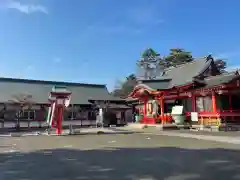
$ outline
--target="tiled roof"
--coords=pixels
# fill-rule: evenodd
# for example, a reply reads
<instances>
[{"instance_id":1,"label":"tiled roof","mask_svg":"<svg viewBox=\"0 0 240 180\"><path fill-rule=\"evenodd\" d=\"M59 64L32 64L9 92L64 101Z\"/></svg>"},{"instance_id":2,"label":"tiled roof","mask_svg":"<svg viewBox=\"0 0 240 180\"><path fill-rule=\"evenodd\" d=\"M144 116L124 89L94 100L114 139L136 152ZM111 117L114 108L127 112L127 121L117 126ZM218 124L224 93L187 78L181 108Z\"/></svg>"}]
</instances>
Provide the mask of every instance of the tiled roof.
<instances>
[{"instance_id":1,"label":"tiled roof","mask_svg":"<svg viewBox=\"0 0 240 180\"><path fill-rule=\"evenodd\" d=\"M108 108L113 109L131 109L132 107L122 104L110 104L108 107Z\"/></svg>"},{"instance_id":2,"label":"tiled roof","mask_svg":"<svg viewBox=\"0 0 240 180\"><path fill-rule=\"evenodd\" d=\"M148 86L148 88L155 90L164 90L169 89L169 88L171 84L171 79L159 79L157 80L145 80L141 81L141 83L147 86Z\"/></svg>"},{"instance_id":3,"label":"tiled roof","mask_svg":"<svg viewBox=\"0 0 240 180\"><path fill-rule=\"evenodd\" d=\"M127 103L128 102L138 101L138 98L136 98L128 97L124 99Z\"/></svg>"},{"instance_id":4,"label":"tiled roof","mask_svg":"<svg viewBox=\"0 0 240 180\"><path fill-rule=\"evenodd\" d=\"M239 77L239 74L235 71L233 72L226 73L219 75L206 78L205 79L204 81L206 85L205 87L212 87L222 84L226 84L230 82L236 78Z\"/></svg>"},{"instance_id":5,"label":"tiled roof","mask_svg":"<svg viewBox=\"0 0 240 180\"><path fill-rule=\"evenodd\" d=\"M211 64L211 60L207 61L206 58L201 58L185 64L172 68L170 68L166 69L164 75L161 77L166 78L170 78L172 79L171 83L171 87L188 84L189 83L193 82L193 78L199 75L205 71L210 65Z\"/></svg>"},{"instance_id":6,"label":"tiled roof","mask_svg":"<svg viewBox=\"0 0 240 180\"><path fill-rule=\"evenodd\" d=\"M187 84L193 82L193 78L201 74L207 70L211 64L213 60L208 60L208 62L206 57L202 58L200 58L188 63L174 67L169 68L165 69L164 74L163 72L161 76L159 76L155 79L151 80L141 80L141 84L143 84L152 89L158 90L156 89L158 89L162 90L171 88L175 86L178 86Z\"/></svg>"},{"instance_id":7,"label":"tiled roof","mask_svg":"<svg viewBox=\"0 0 240 180\"><path fill-rule=\"evenodd\" d=\"M107 100L114 100L119 99L114 97L108 92L108 91L105 85L89 84L78 83L64 82L46 81L36 80L18 79L8 78L0 78L0 102L8 102L14 99L14 96L20 95L22 94L27 95L31 95L32 97L31 101L38 103L48 103L48 98L49 94L52 89L53 86L66 86L68 90L72 92L71 104L90 104L88 100L90 99Z\"/></svg>"}]
</instances>

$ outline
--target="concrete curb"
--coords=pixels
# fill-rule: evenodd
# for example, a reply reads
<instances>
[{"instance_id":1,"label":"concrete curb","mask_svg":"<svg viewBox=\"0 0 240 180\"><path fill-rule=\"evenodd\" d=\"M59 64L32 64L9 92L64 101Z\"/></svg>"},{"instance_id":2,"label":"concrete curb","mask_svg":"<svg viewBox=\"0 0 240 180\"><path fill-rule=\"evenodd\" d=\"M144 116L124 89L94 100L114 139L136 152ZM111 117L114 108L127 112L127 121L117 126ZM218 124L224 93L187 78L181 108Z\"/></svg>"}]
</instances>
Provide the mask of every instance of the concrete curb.
<instances>
[{"instance_id":1,"label":"concrete curb","mask_svg":"<svg viewBox=\"0 0 240 180\"><path fill-rule=\"evenodd\" d=\"M0 139L2 137L19 137L32 136L38 136L42 134L30 133L16 134L8 133L10 134L4 134L0 135Z\"/></svg>"},{"instance_id":2,"label":"concrete curb","mask_svg":"<svg viewBox=\"0 0 240 180\"><path fill-rule=\"evenodd\" d=\"M0 137L11 137L11 134L1 134Z\"/></svg>"},{"instance_id":3,"label":"concrete curb","mask_svg":"<svg viewBox=\"0 0 240 180\"><path fill-rule=\"evenodd\" d=\"M1 134L0 137L18 137L35 136L42 136L40 135L49 136L68 136L85 135L99 135L116 134L126 134L143 133L139 131L112 131L106 132L108 131L104 131L98 130L100 131L88 132L83 132L85 131L80 132L76 132L72 134L68 133L70 132L65 132L60 135L58 135L54 133L50 133L50 134L46 132L40 132L24 133L13 133L5 134Z\"/></svg>"},{"instance_id":4,"label":"concrete curb","mask_svg":"<svg viewBox=\"0 0 240 180\"><path fill-rule=\"evenodd\" d=\"M41 135L52 136L70 136L85 135L101 135L116 134L128 134L143 133L141 132L136 132L138 131L134 132L135 131L129 132L121 132L123 131L119 132L110 132L98 131L96 132L79 132L71 134L67 133L64 133L60 135L58 135L54 133L50 134L46 133L41 134Z\"/></svg>"}]
</instances>

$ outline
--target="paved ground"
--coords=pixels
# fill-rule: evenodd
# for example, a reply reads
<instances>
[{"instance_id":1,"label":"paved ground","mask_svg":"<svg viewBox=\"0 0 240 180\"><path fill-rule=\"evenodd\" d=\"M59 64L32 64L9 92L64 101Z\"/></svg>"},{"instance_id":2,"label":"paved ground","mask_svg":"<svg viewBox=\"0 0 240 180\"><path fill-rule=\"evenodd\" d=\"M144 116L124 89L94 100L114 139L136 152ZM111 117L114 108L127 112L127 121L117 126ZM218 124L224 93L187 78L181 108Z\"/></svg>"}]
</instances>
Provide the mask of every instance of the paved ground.
<instances>
[{"instance_id":1,"label":"paved ground","mask_svg":"<svg viewBox=\"0 0 240 180\"><path fill-rule=\"evenodd\" d=\"M0 180L79 180L93 180L97 179L114 180L146 179L173 180L215 179L222 180L240 179L240 146L199 140L175 137L135 134L122 135L91 135L69 136L42 136L14 137L4 137L0 138Z\"/></svg>"}]
</instances>

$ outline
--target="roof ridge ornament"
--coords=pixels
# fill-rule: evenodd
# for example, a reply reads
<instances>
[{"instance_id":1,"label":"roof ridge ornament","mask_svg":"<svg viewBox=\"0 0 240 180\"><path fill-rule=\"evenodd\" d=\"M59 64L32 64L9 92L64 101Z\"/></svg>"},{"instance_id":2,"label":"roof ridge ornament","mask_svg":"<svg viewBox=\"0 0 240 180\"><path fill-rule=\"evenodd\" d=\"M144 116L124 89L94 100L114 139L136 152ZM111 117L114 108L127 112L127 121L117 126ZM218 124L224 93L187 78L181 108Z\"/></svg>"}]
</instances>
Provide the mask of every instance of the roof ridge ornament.
<instances>
[{"instance_id":1,"label":"roof ridge ornament","mask_svg":"<svg viewBox=\"0 0 240 180\"><path fill-rule=\"evenodd\" d=\"M206 62L212 60L214 60L212 56L212 54L209 54L206 58Z\"/></svg>"},{"instance_id":2,"label":"roof ridge ornament","mask_svg":"<svg viewBox=\"0 0 240 180\"><path fill-rule=\"evenodd\" d=\"M239 69L238 69L235 71L235 75L238 76L239 74Z\"/></svg>"}]
</instances>

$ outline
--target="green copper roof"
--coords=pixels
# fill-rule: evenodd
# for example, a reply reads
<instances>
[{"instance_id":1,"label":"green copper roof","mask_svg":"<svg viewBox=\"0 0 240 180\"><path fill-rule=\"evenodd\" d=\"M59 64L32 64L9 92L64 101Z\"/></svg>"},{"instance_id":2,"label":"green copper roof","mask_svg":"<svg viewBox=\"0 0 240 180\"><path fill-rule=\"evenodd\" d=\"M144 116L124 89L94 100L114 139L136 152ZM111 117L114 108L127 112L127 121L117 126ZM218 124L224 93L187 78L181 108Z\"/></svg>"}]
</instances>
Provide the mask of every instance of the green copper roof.
<instances>
[{"instance_id":1,"label":"green copper roof","mask_svg":"<svg viewBox=\"0 0 240 180\"><path fill-rule=\"evenodd\" d=\"M177 66L178 67L173 67L166 69L162 75L159 75L156 79L150 80L142 80L142 84L144 84L153 89L157 90L157 89L161 90L173 88L175 86L179 86L187 84L193 82L193 78L198 76L206 71L210 66L212 62L213 61L209 61L208 62L206 58L201 58L193 61L192 62Z\"/></svg>"},{"instance_id":2,"label":"green copper roof","mask_svg":"<svg viewBox=\"0 0 240 180\"><path fill-rule=\"evenodd\" d=\"M158 56L159 54L155 52L152 48L148 48L142 52L141 57L152 56Z\"/></svg>"},{"instance_id":3,"label":"green copper roof","mask_svg":"<svg viewBox=\"0 0 240 180\"><path fill-rule=\"evenodd\" d=\"M239 74L236 74L236 72L228 72L230 73L225 73L220 75L214 76L207 78L206 77L204 81L206 85L205 87L212 87L222 84L226 84L230 82L236 78L239 78Z\"/></svg>"},{"instance_id":4,"label":"green copper roof","mask_svg":"<svg viewBox=\"0 0 240 180\"><path fill-rule=\"evenodd\" d=\"M171 79L162 79L158 80L143 80L142 83L143 84L147 85L149 88L156 90L164 90L169 89L170 83L171 83Z\"/></svg>"},{"instance_id":5,"label":"green copper roof","mask_svg":"<svg viewBox=\"0 0 240 180\"><path fill-rule=\"evenodd\" d=\"M186 84L193 82L193 78L201 74L210 67L211 63L211 61L206 61L206 60L205 56L204 58L200 58L188 63L167 69L162 77L158 77L161 78L168 78L172 79L171 84L172 87L177 86L185 85Z\"/></svg>"},{"instance_id":6,"label":"green copper roof","mask_svg":"<svg viewBox=\"0 0 240 180\"><path fill-rule=\"evenodd\" d=\"M4 78L0 78L0 102L8 102L13 100L14 96L21 94L31 95L32 97L31 101L41 104L49 103L48 98L51 91L54 86L61 87L66 90L70 91L72 93L71 104L90 104L89 99L107 100L111 101L118 100L118 98L113 97L108 91L105 85L90 84L74 83L66 82L44 81L32 80L22 79Z\"/></svg>"}]
</instances>

